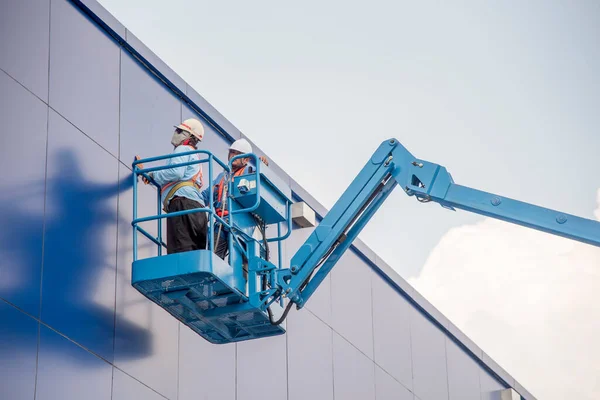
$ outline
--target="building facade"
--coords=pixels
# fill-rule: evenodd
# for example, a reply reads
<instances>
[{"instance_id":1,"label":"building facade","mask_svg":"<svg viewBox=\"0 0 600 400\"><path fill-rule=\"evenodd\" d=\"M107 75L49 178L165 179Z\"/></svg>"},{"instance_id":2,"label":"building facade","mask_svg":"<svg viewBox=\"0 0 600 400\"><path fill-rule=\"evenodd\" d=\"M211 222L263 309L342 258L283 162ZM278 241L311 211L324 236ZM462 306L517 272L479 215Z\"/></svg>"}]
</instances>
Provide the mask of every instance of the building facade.
<instances>
[{"instance_id":1,"label":"building facade","mask_svg":"<svg viewBox=\"0 0 600 400\"><path fill-rule=\"evenodd\" d=\"M2 158L0 229L0 399L83 399L89 400L162 399L298 400L302 399L493 400L506 396L508 387L527 400L534 398L358 239L302 311L291 311L284 336L226 345L211 345L131 287L132 239L132 162L135 155L150 156L168 153L173 125L192 116L202 120L207 130L201 146L224 158L230 143L243 135L95 1L39 0L3 0L0 4L0 121ZM295 196L323 216L327 211L276 165L271 166L290 184ZM287 261L312 230L296 228L283 247L283 259ZM140 185L139 214L156 212L156 195L150 187ZM140 239L140 256L154 256L154 247Z\"/></svg>"}]
</instances>

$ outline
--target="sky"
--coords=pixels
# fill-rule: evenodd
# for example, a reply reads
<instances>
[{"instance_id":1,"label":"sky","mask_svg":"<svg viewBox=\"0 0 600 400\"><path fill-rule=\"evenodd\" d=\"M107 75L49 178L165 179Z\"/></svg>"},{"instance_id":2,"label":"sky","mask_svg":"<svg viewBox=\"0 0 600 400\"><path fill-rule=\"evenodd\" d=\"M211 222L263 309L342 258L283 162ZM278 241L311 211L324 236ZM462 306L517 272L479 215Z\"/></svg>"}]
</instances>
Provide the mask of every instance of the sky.
<instances>
[{"instance_id":1,"label":"sky","mask_svg":"<svg viewBox=\"0 0 600 400\"><path fill-rule=\"evenodd\" d=\"M419 276L408 280L428 299L496 361L503 366L539 399L600 399L600 344L597 337L600 332L598 293L600 286L600 248L526 229L500 221L487 218L475 223L453 228L445 234L428 258ZM600 221L600 189L595 217Z\"/></svg>"},{"instance_id":2,"label":"sky","mask_svg":"<svg viewBox=\"0 0 600 400\"><path fill-rule=\"evenodd\" d=\"M457 183L589 218L598 210L597 192L600 187L600 112L600 3L593 1L420 2L384 1L231 2L134 0L99 0L120 21L323 205L330 208L383 140L396 137L417 157L446 166ZM600 356L594 338L600 331L592 316L599 313L600 282L593 267L599 265L597 249L467 213L448 211L434 204L422 204L396 190L361 234L362 240L540 399L563 399L566 390L582 399L600 398L595 362Z\"/></svg>"}]
</instances>

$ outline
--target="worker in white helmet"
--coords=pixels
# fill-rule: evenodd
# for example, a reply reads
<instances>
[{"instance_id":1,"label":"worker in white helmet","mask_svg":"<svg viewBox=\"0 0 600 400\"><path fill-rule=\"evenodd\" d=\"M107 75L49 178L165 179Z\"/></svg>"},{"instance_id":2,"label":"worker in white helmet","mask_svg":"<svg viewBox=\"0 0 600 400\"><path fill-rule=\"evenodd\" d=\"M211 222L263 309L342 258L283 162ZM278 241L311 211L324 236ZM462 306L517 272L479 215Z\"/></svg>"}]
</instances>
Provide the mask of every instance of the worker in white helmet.
<instances>
[{"instance_id":1,"label":"worker in white helmet","mask_svg":"<svg viewBox=\"0 0 600 400\"><path fill-rule=\"evenodd\" d=\"M233 162L231 173L223 172L216 177L213 182L213 203L216 214L225 219L228 215L227 204L227 192L229 180L241 175L253 172L253 167L249 158L238 158ZM228 233L223 228L221 224L217 222L214 226L215 253L223 260L227 254L228 249L227 240ZM253 153L252 147L248 141L242 138L235 141L229 148L228 157L228 161L237 155ZM210 204L209 193L209 188L206 188L202 193L204 204ZM267 157L261 156L260 159L265 165L268 165Z\"/></svg>"},{"instance_id":2,"label":"worker in white helmet","mask_svg":"<svg viewBox=\"0 0 600 400\"><path fill-rule=\"evenodd\" d=\"M203 185L201 163L185 166L177 167L151 172L150 176L161 188L161 199L164 211L171 213L179 211L206 207L200 190ZM207 216L206 212L198 212L174 217L167 218L167 253L169 254L206 248ZM176 126L171 141L174 148L173 154L189 152L197 149L198 143L202 141L204 134L204 128L201 122L191 117ZM198 154L175 156L168 159L167 165L176 165L201 159ZM143 178L145 184L149 183L147 179Z\"/></svg>"}]
</instances>

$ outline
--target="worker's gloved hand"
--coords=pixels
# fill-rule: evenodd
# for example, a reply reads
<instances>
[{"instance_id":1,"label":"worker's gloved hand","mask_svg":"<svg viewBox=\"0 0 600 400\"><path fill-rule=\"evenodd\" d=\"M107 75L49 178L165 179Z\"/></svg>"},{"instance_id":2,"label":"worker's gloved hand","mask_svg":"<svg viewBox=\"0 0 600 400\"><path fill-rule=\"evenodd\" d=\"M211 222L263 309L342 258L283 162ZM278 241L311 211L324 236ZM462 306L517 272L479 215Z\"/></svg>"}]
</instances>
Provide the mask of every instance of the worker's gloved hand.
<instances>
[{"instance_id":1,"label":"worker's gloved hand","mask_svg":"<svg viewBox=\"0 0 600 400\"><path fill-rule=\"evenodd\" d=\"M142 182L147 185L148 184L151 182L146 178L147 177L141 176L142 178ZM143 163L140 163L136 165L139 169L143 169L144 167ZM138 155L136 155L135 158L136 161L140 159L140 156ZM148 174L151 176L152 176L152 173Z\"/></svg>"},{"instance_id":2,"label":"worker's gloved hand","mask_svg":"<svg viewBox=\"0 0 600 400\"><path fill-rule=\"evenodd\" d=\"M146 177L142 176L142 180L145 185L146 183L146 185L150 183L150 182ZM153 178L153 177L152 173L147 174L152 178Z\"/></svg>"},{"instance_id":3,"label":"worker's gloved hand","mask_svg":"<svg viewBox=\"0 0 600 400\"><path fill-rule=\"evenodd\" d=\"M264 164L268 166L269 164L268 159L264 156L260 156L259 158Z\"/></svg>"}]
</instances>

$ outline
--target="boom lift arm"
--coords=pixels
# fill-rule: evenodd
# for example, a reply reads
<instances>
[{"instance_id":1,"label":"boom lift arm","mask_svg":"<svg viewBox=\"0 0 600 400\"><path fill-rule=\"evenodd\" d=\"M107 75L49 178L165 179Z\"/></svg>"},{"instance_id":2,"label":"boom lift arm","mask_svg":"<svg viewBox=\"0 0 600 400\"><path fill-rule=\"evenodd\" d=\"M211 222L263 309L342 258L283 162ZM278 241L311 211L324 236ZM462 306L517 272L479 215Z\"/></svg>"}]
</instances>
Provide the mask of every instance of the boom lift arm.
<instances>
[{"instance_id":1,"label":"boom lift arm","mask_svg":"<svg viewBox=\"0 0 600 400\"><path fill-rule=\"evenodd\" d=\"M435 202L448 209L461 209L572 239L600 247L600 222L574 216L455 184L451 176L443 166L416 158L394 138L382 143L359 174L301 247L292 258L289 272L282 269L278 281L281 290L299 309L303 306L395 187L399 185L409 196L414 196L421 202Z\"/></svg>"},{"instance_id":2,"label":"boom lift arm","mask_svg":"<svg viewBox=\"0 0 600 400\"><path fill-rule=\"evenodd\" d=\"M285 332L285 319L291 307L302 308L337 262L398 184L409 196L415 196L419 202L435 202L448 209L462 209L600 247L600 222L570 215L455 184L445 167L415 157L394 138L382 143L340 198L291 259L289 268L282 267L280 245L291 233L291 189L266 166L261 165L256 155L240 155L235 157L254 157L256 168L255 172L235 177L229 182L228 219L219 217L211 203L204 208L161 214L159 191L157 198L158 215L137 218L137 176L167 167L139 168L141 163L163 160L172 156L162 156L134 162L134 200L132 285L149 299L162 307L197 333L213 343L227 343L277 335ZM160 220L195 212L207 212L209 217L208 249L178 253L161 256L160 249L163 245ZM213 253L214 222L219 222L229 233L229 257L225 261ZM159 257L137 259L137 232L157 244ZM198 150L190 153L207 155L207 159L181 164L208 163L209 181L212 182L213 161L229 172L233 158L227 166L206 150ZM158 237L154 238L138 224L157 220ZM277 242L279 261L270 260L267 242ZM266 227L277 224L278 237L266 238ZM258 225L262 238L256 239L253 233ZM286 233L282 235L279 226L287 223Z\"/></svg>"}]
</instances>

